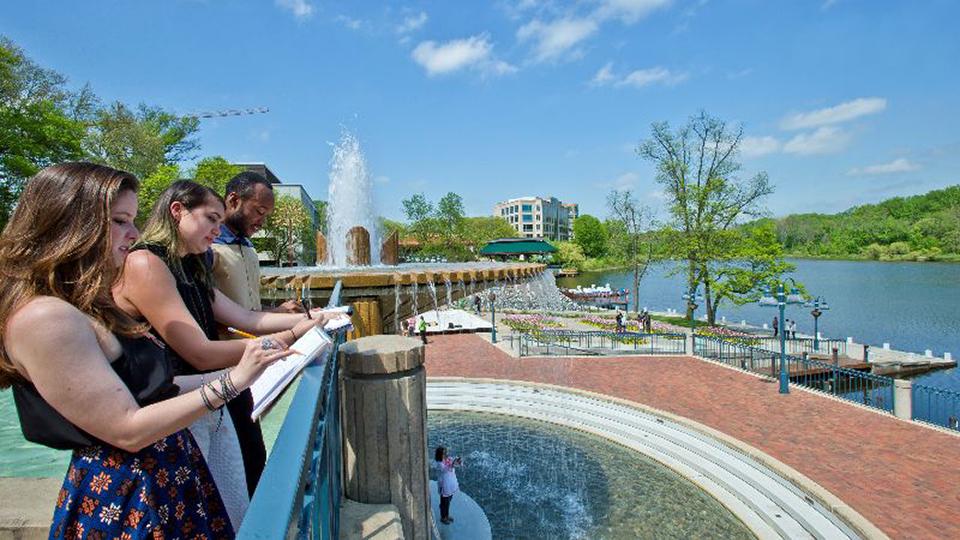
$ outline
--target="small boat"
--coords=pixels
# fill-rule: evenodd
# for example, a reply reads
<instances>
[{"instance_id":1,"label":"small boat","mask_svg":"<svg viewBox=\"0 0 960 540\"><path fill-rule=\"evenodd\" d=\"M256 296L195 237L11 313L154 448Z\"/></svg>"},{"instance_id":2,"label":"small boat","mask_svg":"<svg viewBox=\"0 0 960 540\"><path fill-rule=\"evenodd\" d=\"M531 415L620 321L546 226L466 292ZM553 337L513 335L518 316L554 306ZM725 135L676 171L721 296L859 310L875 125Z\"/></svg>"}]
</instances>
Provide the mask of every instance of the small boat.
<instances>
[{"instance_id":1,"label":"small boat","mask_svg":"<svg viewBox=\"0 0 960 540\"><path fill-rule=\"evenodd\" d=\"M628 305L629 301L629 292L625 289L612 289L608 283L604 286L599 286L593 285L585 288L581 286L570 289L560 289L561 293L577 303L606 307L622 305Z\"/></svg>"},{"instance_id":2,"label":"small boat","mask_svg":"<svg viewBox=\"0 0 960 540\"><path fill-rule=\"evenodd\" d=\"M555 275L558 277L574 277L578 275L579 271L575 268L564 268L557 271Z\"/></svg>"}]
</instances>

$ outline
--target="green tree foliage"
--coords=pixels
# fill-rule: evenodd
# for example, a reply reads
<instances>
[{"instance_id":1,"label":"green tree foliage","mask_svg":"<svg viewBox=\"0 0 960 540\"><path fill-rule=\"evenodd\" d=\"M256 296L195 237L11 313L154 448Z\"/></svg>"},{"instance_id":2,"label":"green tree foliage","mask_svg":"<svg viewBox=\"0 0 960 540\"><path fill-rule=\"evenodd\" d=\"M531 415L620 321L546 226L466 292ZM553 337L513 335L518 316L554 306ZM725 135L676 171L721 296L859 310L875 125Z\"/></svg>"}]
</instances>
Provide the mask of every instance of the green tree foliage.
<instances>
[{"instance_id":1,"label":"green tree foliage","mask_svg":"<svg viewBox=\"0 0 960 540\"><path fill-rule=\"evenodd\" d=\"M466 229L462 198L457 193L449 192L440 199L435 206L422 192L401 201L409 224L405 231L413 235L420 245L418 256L438 256L453 260L470 260L474 258L470 236Z\"/></svg>"},{"instance_id":2,"label":"green tree foliage","mask_svg":"<svg viewBox=\"0 0 960 540\"><path fill-rule=\"evenodd\" d=\"M574 268L578 270L583 269L586 259L582 249L578 243L572 242L558 242L554 244L557 250L552 256L554 262L558 264L563 268Z\"/></svg>"},{"instance_id":3,"label":"green tree foliage","mask_svg":"<svg viewBox=\"0 0 960 540\"><path fill-rule=\"evenodd\" d=\"M449 192L441 198L437 205L435 218L442 230L442 234L452 238L460 232L463 223L464 215L464 209L461 196L453 192Z\"/></svg>"},{"instance_id":4,"label":"green tree foliage","mask_svg":"<svg viewBox=\"0 0 960 540\"><path fill-rule=\"evenodd\" d=\"M683 260L689 289L703 283L708 314L715 311L716 293L710 289L716 278L711 274L716 262L729 259L727 231L737 226L742 218L759 216L763 211L760 203L772 190L767 174L760 172L748 179L739 179L740 164L736 159L743 128L730 129L725 122L701 112L691 118L686 125L674 130L665 122L653 124L651 138L639 145L638 154L657 167L657 180L666 196L671 219L669 226L677 232L675 240L669 244L673 249L672 257ZM693 315L688 307L687 318Z\"/></svg>"},{"instance_id":5,"label":"green tree foliage","mask_svg":"<svg viewBox=\"0 0 960 540\"><path fill-rule=\"evenodd\" d=\"M84 139L83 147L91 160L133 173L141 178L151 175L161 165L177 163L192 158L200 145L194 136L199 128L199 119L178 117L159 108L142 104L134 111L122 103L116 102L97 111Z\"/></svg>"},{"instance_id":6,"label":"green tree foliage","mask_svg":"<svg viewBox=\"0 0 960 540\"><path fill-rule=\"evenodd\" d=\"M276 199L274 211L265 223L264 232L274 240L263 244L274 259L279 263L293 266L300 257L309 258L309 252L314 241L311 217L299 199L287 195L283 195Z\"/></svg>"},{"instance_id":7,"label":"green tree foliage","mask_svg":"<svg viewBox=\"0 0 960 540\"><path fill-rule=\"evenodd\" d=\"M485 245L493 240L501 238L510 238L518 236L517 231L504 219L498 216L494 217L483 216L481 217L471 217L463 218L461 239L474 253L478 252Z\"/></svg>"},{"instance_id":8,"label":"green tree foliage","mask_svg":"<svg viewBox=\"0 0 960 540\"><path fill-rule=\"evenodd\" d=\"M138 194L138 211L137 222L138 226L142 227L149 217L161 193L172 183L181 177L180 167L176 164L160 165L152 174L145 177L141 180L140 188Z\"/></svg>"},{"instance_id":9,"label":"green tree foliage","mask_svg":"<svg viewBox=\"0 0 960 540\"><path fill-rule=\"evenodd\" d=\"M608 228L611 251L630 268L633 274L633 286L632 291L634 311L639 311L639 285L651 265L661 257L657 249L658 237L653 228L653 222L650 210L640 205L630 190L620 191L614 190L608 196L607 203L611 216Z\"/></svg>"},{"instance_id":10,"label":"green tree foliage","mask_svg":"<svg viewBox=\"0 0 960 540\"><path fill-rule=\"evenodd\" d=\"M325 236L327 233L327 216L328 202L321 200L314 200L313 203L317 212L317 220L318 228Z\"/></svg>"},{"instance_id":11,"label":"green tree foliage","mask_svg":"<svg viewBox=\"0 0 960 540\"><path fill-rule=\"evenodd\" d=\"M232 178L244 170L243 167L230 164L225 158L218 156L203 158L197 163L192 175L196 182L208 187L221 196L225 196L226 185Z\"/></svg>"},{"instance_id":12,"label":"green tree foliage","mask_svg":"<svg viewBox=\"0 0 960 540\"><path fill-rule=\"evenodd\" d=\"M769 221L764 221L732 230L725 231L722 236L723 247L727 250L728 255L724 260L711 262L712 271L707 274L711 280L708 287L713 296L707 315L711 325L715 322L716 311L723 302L728 300L738 305L758 300L765 287L785 274L795 270L795 266L784 261L782 246L777 239L775 226Z\"/></svg>"},{"instance_id":13,"label":"green tree foliage","mask_svg":"<svg viewBox=\"0 0 960 540\"><path fill-rule=\"evenodd\" d=\"M5 226L25 180L44 167L63 161L83 158L81 142L85 131L85 121L93 102L92 93L85 87L76 93L66 89L66 78L57 72L40 67L27 57L23 51L7 38L0 36L0 228Z\"/></svg>"},{"instance_id":14,"label":"green tree foliage","mask_svg":"<svg viewBox=\"0 0 960 540\"><path fill-rule=\"evenodd\" d=\"M426 197L423 193L418 193L402 201L402 205L407 219L410 226L410 231L422 246L426 244L430 236L435 232L436 224L433 219L434 211L433 205Z\"/></svg>"},{"instance_id":15,"label":"green tree foliage","mask_svg":"<svg viewBox=\"0 0 960 540\"><path fill-rule=\"evenodd\" d=\"M593 216L585 214L578 217L574 222L573 228L574 236L574 242L579 245L584 255L591 258L599 258L605 256L607 251L608 234L605 226L600 220Z\"/></svg>"},{"instance_id":16,"label":"green tree foliage","mask_svg":"<svg viewBox=\"0 0 960 540\"><path fill-rule=\"evenodd\" d=\"M835 215L815 214L797 214L774 220L777 236L788 255L808 257L847 258L863 258L879 260L934 260L942 258L956 258L960 253L960 184L920 195L894 198L875 204L861 205Z\"/></svg>"}]
</instances>

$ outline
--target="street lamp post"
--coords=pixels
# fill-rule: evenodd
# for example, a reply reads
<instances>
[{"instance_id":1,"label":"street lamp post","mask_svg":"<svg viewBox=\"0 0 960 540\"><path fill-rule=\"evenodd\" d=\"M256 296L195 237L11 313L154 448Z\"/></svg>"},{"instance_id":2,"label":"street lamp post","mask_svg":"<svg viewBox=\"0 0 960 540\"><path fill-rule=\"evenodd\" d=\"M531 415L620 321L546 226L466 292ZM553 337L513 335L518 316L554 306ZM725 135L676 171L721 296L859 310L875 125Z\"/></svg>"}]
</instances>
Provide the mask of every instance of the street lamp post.
<instances>
[{"instance_id":1,"label":"street lamp post","mask_svg":"<svg viewBox=\"0 0 960 540\"><path fill-rule=\"evenodd\" d=\"M491 336L492 343L497 343L497 330L495 316L495 308L496 294L492 291L490 291L488 297L490 305L491 311L491 319L492 323Z\"/></svg>"},{"instance_id":2,"label":"street lamp post","mask_svg":"<svg viewBox=\"0 0 960 540\"><path fill-rule=\"evenodd\" d=\"M817 296L813 301L808 301L805 305L805 307L813 307L813 309L810 313L814 319L814 349L819 352L819 342L818 319L824 313L822 312L830 309L825 299L821 296Z\"/></svg>"},{"instance_id":3,"label":"street lamp post","mask_svg":"<svg viewBox=\"0 0 960 540\"><path fill-rule=\"evenodd\" d=\"M779 322L781 329L779 333L780 337L780 363L779 392L782 394L789 394L789 381L788 368L786 360L786 343L785 308L786 304L797 304L802 303L803 299L795 282L792 278L788 278L794 285L789 295L786 294L783 282L777 282L776 297L769 288L759 300L760 305L766 307L777 307L779 310Z\"/></svg>"},{"instance_id":4,"label":"street lamp post","mask_svg":"<svg viewBox=\"0 0 960 540\"><path fill-rule=\"evenodd\" d=\"M699 306L697 302L703 302L703 296L697 292L698 284L694 284L690 290L682 295L682 299L687 300L687 306L691 311L691 330L695 335L696 319L696 310Z\"/></svg>"}]
</instances>

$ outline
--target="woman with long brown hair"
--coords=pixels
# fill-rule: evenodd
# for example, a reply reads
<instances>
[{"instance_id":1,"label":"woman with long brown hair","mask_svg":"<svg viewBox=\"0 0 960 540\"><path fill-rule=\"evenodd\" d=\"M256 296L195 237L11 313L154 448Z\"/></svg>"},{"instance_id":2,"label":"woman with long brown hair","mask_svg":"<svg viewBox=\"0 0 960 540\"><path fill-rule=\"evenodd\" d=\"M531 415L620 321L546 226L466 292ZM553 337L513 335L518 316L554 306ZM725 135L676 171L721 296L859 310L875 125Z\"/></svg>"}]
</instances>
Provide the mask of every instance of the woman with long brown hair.
<instances>
[{"instance_id":1,"label":"woman with long brown hair","mask_svg":"<svg viewBox=\"0 0 960 540\"><path fill-rule=\"evenodd\" d=\"M204 260L213 241L219 234L225 211L222 198L212 190L192 181L182 180L173 183L160 195L145 226L143 235L125 262L125 273L113 293L118 305L133 317L149 322L169 348L177 375L197 380L201 376L215 376L215 370L235 365L239 361L245 346L244 340L219 340L218 324L239 329L255 335L267 335L265 339L290 345L317 324L323 324L338 315L317 310L309 318L306 314L260 312L245 309L215 288L211 269ZM204 417L189 428L202 449L235 526L239 525L264 466L266 453L259 425L251 419L254 399L246 391L228 406L229 417L222 412Z\"/></svg>"},{"instance_id":2,"label":"woman with long brown hair","mask_svg":"<svg viewBox=\"0 0 960 540\"><path fill-rule=\"evenodd\" d=\"M232 538L234 533L204 460L185 428L208 412L221 407L250 385L269 364L288 355L289 351L263 349L259 342L249 342L237 367L181 396L173 380L173 368L161 344L149 335L147 326L134 320L115 305L111 292L126 256L138 233L133 223L137 210L137 179L128 173L89 163L67 163L43 169L28 182L13 216L0 237L0 389L12 386L23 433L28 440L59 449L73 449L72 460L55 507L50 538L181 537L203 535L209 538Z\"/></svg>"}]
</instances>

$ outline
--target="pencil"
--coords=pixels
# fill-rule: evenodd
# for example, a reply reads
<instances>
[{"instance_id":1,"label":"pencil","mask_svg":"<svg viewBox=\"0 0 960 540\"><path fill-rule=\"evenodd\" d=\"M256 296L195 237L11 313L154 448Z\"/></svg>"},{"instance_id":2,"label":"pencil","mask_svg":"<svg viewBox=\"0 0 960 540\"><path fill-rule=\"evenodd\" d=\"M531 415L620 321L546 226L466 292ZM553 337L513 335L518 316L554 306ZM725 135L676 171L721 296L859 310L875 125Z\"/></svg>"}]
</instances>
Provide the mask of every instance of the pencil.
<instances>
[{"instance_id":1,"label":"pencil","mask_svg":"<svg viewBox=\"0 0 960 540\"><path fill-rule=\"evenodd\" d=\"M233 327L227 327L227 331L229 332L248 339L258 339L258 337L254 335L240 330ZM303 354L295 349L289 348L288 350L292 351L295 355L296 354L303 356Z\"/></svg>"}]
</instances>

